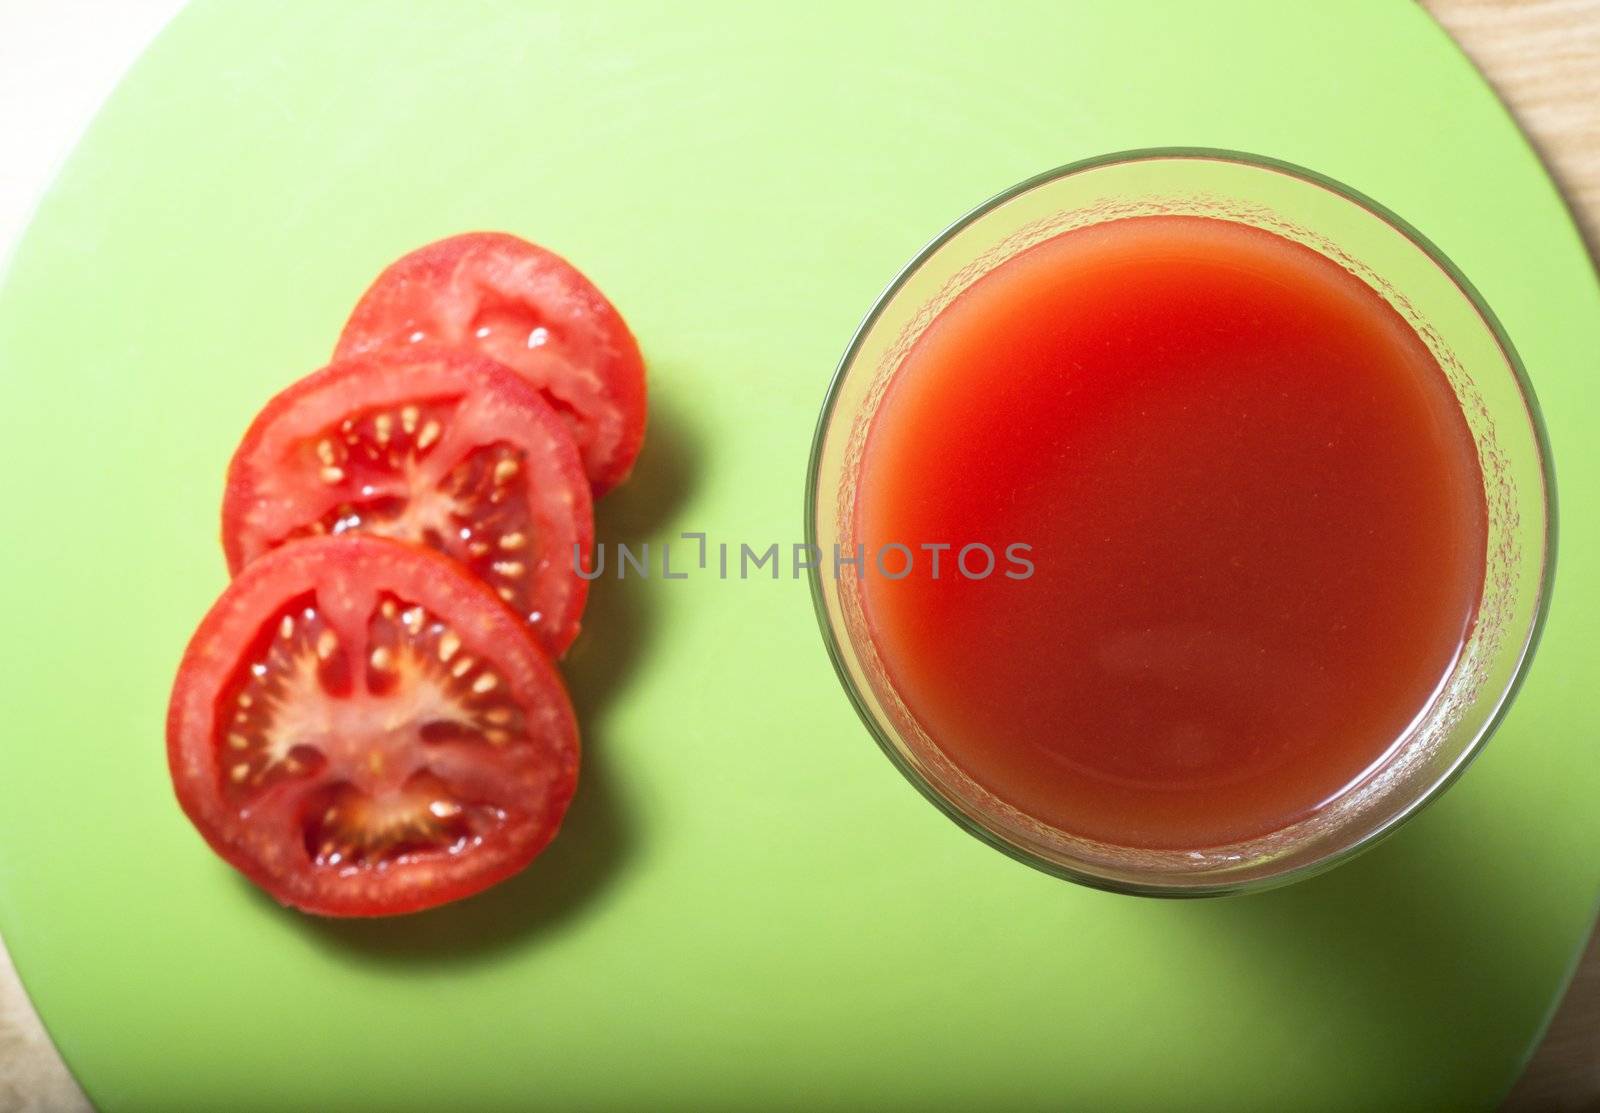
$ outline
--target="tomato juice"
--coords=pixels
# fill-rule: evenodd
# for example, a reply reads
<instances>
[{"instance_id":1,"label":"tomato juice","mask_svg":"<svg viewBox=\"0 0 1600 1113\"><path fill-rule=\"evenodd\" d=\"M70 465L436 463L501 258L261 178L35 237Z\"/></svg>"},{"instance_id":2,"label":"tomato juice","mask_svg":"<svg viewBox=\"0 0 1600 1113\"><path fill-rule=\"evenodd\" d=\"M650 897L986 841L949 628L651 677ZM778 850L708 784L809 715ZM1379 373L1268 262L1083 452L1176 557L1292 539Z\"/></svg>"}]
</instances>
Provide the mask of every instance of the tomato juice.
<instances>
[{"instance_id":1,"label":"tomato juice","mask_svg":"<svg viewBox=\"0 0 1600 1113\"><path fill-rule=\"evenodd\" d=\"M1030 545L1031 577L936 575L920 560L905 577L864 576L863 602L873 642L895 690L935 744L978 785L1025 813L1073 835L1127 847L1189 850L1268 835L1326 806L1379 768L1433 701L1472 628L1485 574L1486 511L1476 447L1450 384L1429 347L1373 287L1318 251L1266 230L1211 217L1130 217L1060 234L1013 257L966 288L929 326L900 365L868 432L856 508L856 535L872 553L887 544Z\"/></svg>"}]
</instances>

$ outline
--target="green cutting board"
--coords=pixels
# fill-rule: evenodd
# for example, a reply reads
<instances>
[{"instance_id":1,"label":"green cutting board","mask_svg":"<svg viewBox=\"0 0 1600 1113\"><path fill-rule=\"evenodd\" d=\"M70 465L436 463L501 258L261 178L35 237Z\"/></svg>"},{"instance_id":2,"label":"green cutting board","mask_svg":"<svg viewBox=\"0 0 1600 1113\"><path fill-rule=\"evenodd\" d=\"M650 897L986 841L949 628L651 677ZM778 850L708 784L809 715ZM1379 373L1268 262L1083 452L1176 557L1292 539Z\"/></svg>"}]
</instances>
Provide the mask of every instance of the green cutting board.
<instances>
[{"instance_id":1,"label":"green cutting board","mask_svg":"<svg viewBox=\"0 0 1600 1113\"><path fill-rule=\"evenodd\" d=\"M92 1098L108 1109L737 1109L1434 1110L1489 1106L1513 1079L1560 992L1600 890L1600 752L1595 748L1600 288L1556 191L1489 90L1426 15L1406 1L880 4L298 2L199 4L176 21L122 84L42 205L0 296L0 472L6 484L0 608L8 635L0 677L0 928L51 1033ZM227 455L258 404L325 358L347 308L379 266L422 241L467 228L509 229L554 247L582 265L628 314L651 363L652 430L634 481L600 508L600 536L656 544L686 530L753 546L800 541L803 474L814 420L832 366L876 293L929 236L976 201L1040 170L1101 151L1169 144L1240 148L1309 165L1383 201L1437 242L1481 288L1520 349L1546 409L1561 487L1563 560L1541 656L1499 737L1445 800L1376 852L1314 881L1254 898L1168 904L1090 892L1026 869L959 832L900 779L855 720L823 652L803 579L602 580L567 670L587 735L584 780L566 831L526 875L477 900L401 922L331 923L282 912L205 850L171 801L162 748L163 705L181 646L224 579L215 519Z\"/></svg>"}]
</instances>

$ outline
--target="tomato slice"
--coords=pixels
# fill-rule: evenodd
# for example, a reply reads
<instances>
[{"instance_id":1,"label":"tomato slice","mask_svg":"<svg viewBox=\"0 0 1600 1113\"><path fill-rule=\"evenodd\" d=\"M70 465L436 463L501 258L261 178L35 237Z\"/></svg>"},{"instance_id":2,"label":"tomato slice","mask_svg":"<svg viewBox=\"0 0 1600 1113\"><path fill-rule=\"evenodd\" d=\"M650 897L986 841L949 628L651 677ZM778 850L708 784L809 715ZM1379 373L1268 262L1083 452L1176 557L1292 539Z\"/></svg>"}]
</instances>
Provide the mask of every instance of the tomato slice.
<instances>
[{"instance_id":1,"label":"tomato slice","mask_svg":"<svg viewBox=\"0 0 1600 1113\"><path fill-rule=\"evenodd\" d=\"M440 240L407 254L383 271L355 307L338 342L335 358L415 343L441 343L475 348L527 377L568 422L596 496L625 479L639 451L646 419L645 373L637 343L616 308L584 275L564 259L537 245L504 233L469 233Z\"/></svg>"},{"instance_id":2,"label":"tomato slice","mask_svg":"<svg viewBox=\"0 0 1600 1113\"><path fill-rule=\"evenodd\" d=\"M390 355L359 357L331 365L297 382L268 403L252 424L230 464L223 514L223 543L230 570L236 571L268 550L296 538L360 530L428 545L458 559L529 622L546 650L558 656L576 636L589 585L577 571L589 561L593 537L591 496L567 428L528 383L491 360L462 350L417 348Z\"/></svg>"},{"instance_id":3,"label":"tomato slice","mask_svg":"<svg viewBox=\"0 0 1600 1113\"><path fill-rule=\"evenodd\" d=\"M444 556L405 543L354 534L292 542L261 557L233 580L200 624L182 660L169 707L167 738L170 770L181 807L215 851L282 903L329 916L377 916L415 911L473 894L524 868L553 838L575 789L579 755L576 723L560 677L522 623L488 589Z\"/></svg>"}]
</instances>

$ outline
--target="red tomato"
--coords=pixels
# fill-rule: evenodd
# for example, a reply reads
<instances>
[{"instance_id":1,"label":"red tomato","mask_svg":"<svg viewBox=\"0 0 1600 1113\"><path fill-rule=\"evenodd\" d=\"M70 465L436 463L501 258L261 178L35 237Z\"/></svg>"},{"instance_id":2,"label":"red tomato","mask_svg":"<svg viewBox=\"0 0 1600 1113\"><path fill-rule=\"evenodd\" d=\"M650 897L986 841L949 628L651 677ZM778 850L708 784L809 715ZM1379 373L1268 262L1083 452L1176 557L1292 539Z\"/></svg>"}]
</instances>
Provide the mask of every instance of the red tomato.
<instances>
[{"instance_id":1,"label":"red tomato","mask_svg":"<svg viewBox=\"0 0 1600 1113\"><path fill-rule=\"evenodd\" d=\"M385 269L353 310L336 347L336 358L414 343L441 343L478 349L529 379L569 424L596 496L626 478L640 449L646 418L645 376L638 346L618 311L580 271L550 251L505 233L472 233L446 238L413 251Z\"/></svg>"},{"instance_id":2,"label":"red tomato","mask_svg":"<svg viewBox=\"0 0 1600 1113\"><path fill-rule=\"evenodd\" d=\"M169 707L167 735L169 767L181 807L215 851L283 904L330 916L377 916L416 911L473 894L523 869L552 839L575 789L579 752L576 723L560 678L521 622L487 589L446 557L396 541L352 535L296 541L266 554L233 580L200 624L182 660Z\"/></svg>"},{"instance_id":3,"label":"red tomato","mask_svg":"<svg viewBox=\"0 0 1600 1113\"><path fill-rule=\"evenodd\" d=\"M230 464L223 514L223 542L230 569L236 571L266 551L294 538L359 530L429 545L458 559L528 621L548 652L558 656L576 636L589 585L575 570L588 562L593 536L591 497L566 427L529 384L493 361L463 350L418 348L338 362L295 383L268 403L251 426Z\"/></svg>"}]
</instances>

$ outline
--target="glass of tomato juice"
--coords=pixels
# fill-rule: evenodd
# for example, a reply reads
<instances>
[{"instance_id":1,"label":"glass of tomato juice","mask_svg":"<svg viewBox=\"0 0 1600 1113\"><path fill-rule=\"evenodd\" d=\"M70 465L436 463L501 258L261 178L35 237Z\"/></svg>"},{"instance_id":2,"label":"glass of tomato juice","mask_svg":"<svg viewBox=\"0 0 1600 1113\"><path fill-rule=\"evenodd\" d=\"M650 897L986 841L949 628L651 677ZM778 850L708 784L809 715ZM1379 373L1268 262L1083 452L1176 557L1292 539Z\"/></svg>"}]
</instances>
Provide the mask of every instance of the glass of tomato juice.
<instances>
[{"instance_id":1,"label":"glass of tomato juice","mask_svg":"<svg viewBox=\"0 0 1600 1113\"><path fill-rule=\"evenodd\" d=\"M1213 150L1164 148L1089 159L1023 182L956 221L907 266L872 307L841 360L821 411L806 486L811 585L824 638L847 693L887 756L925 796L980 840L1046 872L1096 887L1144 895L1199 896L1255 889L1301 878L1368 847L1440 793L1484 746L1527 668L1547 603L1554 537L1551 464L1534 395L1509 339L1482 298L1438 248L1384 206L1319 174L1263 157Z\"/></svg>"}]
</instances>

